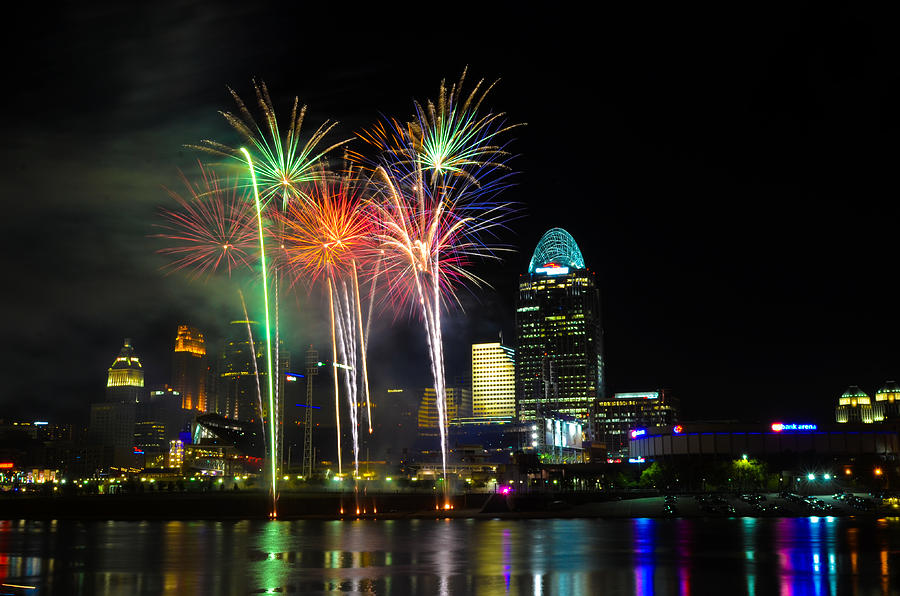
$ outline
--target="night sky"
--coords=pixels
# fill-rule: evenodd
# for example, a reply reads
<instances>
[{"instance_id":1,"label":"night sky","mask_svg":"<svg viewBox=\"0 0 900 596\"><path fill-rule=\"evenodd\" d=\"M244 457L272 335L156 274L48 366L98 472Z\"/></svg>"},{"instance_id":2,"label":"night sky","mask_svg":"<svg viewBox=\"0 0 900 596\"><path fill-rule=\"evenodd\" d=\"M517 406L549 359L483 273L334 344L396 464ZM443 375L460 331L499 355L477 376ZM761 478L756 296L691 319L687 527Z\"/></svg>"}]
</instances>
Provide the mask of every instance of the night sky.
<instances>
[{"instance_id":1,"label":"night sky","mask_svg":"<svg viewBox=\"0 0 900 596\"><path fill-rule=\"evenodd\" d=\"M900 379L897 178L900 87L895 57L900 54L892 20L880 15L802 7L776 12L657 12L644 5L632 12L553 12L553 3L537 7L443 5L444 13L355 11L351 4L330 10L260 3L165 2L140 5L78 3L56 11L42 5L7 20L3 170L4 321L0 418L86 419L90 401L102 399L107 371L125 336L132 338L151 385L167 382L176 324L186 321L202 328L215 343L229 320L240 317L235 283L221 280L202 283L160 273L159 208L174 207L164 188L181 189L177 169L196 176L198 155L183 146L206 138L238 142L216 110L234 108L226 85L249 99L253 76L266 82L285 114L294 95L310 106L307 133L327 118L341 122L332 139L348 138L383 115L408 116L414 99L434 97L442 78L455 79L467 64L472 78L502 79L486 104L527 125L514 131L516 183L503 197L521 205L523 214L501 240L518 248L504 264L478 268L495 288L464 293L465 312L447 317L444 338L450 378L468 368L472 341L492 341L501 329L512 343L516 281L544 230L559 225L574 235L601 289L610 391L670 388L680 397L686 419L831 421L838 395L852 383L872 394L885 379ZM404 314L383 316L372 340L376 384L426 385L429 377L424 340L415 321ZM303 290L284 301L285 335L298 356L310 341L325 349L320 296Z\"/></svg>"}]
</instances>

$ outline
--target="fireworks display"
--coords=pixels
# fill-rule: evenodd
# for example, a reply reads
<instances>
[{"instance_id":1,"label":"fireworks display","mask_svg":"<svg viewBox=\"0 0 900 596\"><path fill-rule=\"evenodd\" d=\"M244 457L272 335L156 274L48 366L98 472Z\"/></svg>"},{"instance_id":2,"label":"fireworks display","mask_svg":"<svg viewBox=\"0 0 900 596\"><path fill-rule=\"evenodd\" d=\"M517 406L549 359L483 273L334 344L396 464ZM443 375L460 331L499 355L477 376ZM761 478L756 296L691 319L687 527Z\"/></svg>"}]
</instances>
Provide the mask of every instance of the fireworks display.
<instances>
[{"instance_id":1,"label":"fireworks display","mask_svg":"<svg viewBox=\"0 0 900 596\"><path fill-rule=\"evenodd\" d=\"M272 346L273 337L270 329L269 276L265 246L264 209L266 220L278 219L279 208L284 211L292 201L307 201L304 185L316 179L320 160L330 151L343 143L337 143L320 150L320 144L336 124L325 121L305 142L301 144L301 131L306 112L306 106L300 106L298 97L294 98L288 125L283 131L279 126L273 101L266 85L255 81L253 85L263 124L256 120L247 105L234 90L229 89L238 107L237 113L221 112L225 119L241 136L250 148L242 147L235 148L216 141L206 140L194 148L236 160L244 165L249 174L255 202L257 227L259 240L266 327L266 348L269 403L268 413L271 454L272 517L276 517L278 467L280 463L281 440L279 433L283 405L277 384L272 379L279 378L278 363L278 345L280 341L278 303L278 279L281 272L277 262L273 262L273 292L275 296L275 360L273 365ZM282 247L281 228L267 231L276 235L275 247Z\"/></svg>"},{"instance_id":2,"label":"fireworks display","mask_svg":"<svg viewBox=\"0 0 900 596\"><path fill-rule=\"evenodd\" d=\"M344 142L317 149L335 124L324 123L302 144L299 136L306 111L295 97L287 128L280 130L267 86L253 82L263 124L258 124L247 105L232 91L239 110L222 114L249 146L236 149L208 140L195 148L236 159L251 175L253 197L238 195L236 186L230 201L223 198L215 177L203 171L204 188L191 191L191 202L173 193L183 212L164 212L166 237L182 243L162 250L176 258L171 267L203 273L261 262L266 321L267 371L272 372L265 235L278 250L275 315L277 340L277 285L279 276L290 280L291 286L326 286L331 326L339 474L341 470L339 368L350 416L355 478L359 473L358 402L361 381L367 410L369 433L373 431L366 365L367 326L363 327L361 284L368 288L369 322L377 280L384 279L385 302L410 311L423 321L436 397L445 496L447 492L447 411L441 314L452 303L460 304L456 290L484 284L471 268L478 259L496 259L504 248L491 243L515 210L496 199L513 175L507 164L511 157L501 136L517 125L507 125L503 114L483 110L484 100L493 86L480 81L464 95L465 71L456 84L441 83L437 101L414 102L411 121L387 118L357 136L365 145L361 151L347 151L346 155L357 168L354 173L330 174L322 157ZM278 401L271 385L277 371L269 377L269 434L274 518L277 499L278 444L276 436Z\"/></svg>"},{"instance_id":3,"label":"fireworks display","mask_svg":"<svg viewBox=\"0 0 900 596\"><path fill-rule=\"evenodd\" d=\"M377 151L376 156L368 158L357 152L351 155L373 173L373 184L379 189L374 203L377 207L375 234L383 254L383 274L387 280L389 295L419 311L424 325L435 389L445 491L447 446L446 442L447 414L441 315L447 299L456 300L456 288L468 284L480 285L483 281L469 269L475 258L496 258L498 249L486 243L496 228L503 225L512 211L509 205L495 202L496 195L507 185L510 172L506 164L510 156L497 136L513 127L504 125L502 114L478 114L490 86L482 92L482 81L466 96L461 95L464 73L459 82L449 88L441 83L437 102L416 103L413 121L404 125L396 119L387 120L359 136Z\"/></svg>"}]
</instances>

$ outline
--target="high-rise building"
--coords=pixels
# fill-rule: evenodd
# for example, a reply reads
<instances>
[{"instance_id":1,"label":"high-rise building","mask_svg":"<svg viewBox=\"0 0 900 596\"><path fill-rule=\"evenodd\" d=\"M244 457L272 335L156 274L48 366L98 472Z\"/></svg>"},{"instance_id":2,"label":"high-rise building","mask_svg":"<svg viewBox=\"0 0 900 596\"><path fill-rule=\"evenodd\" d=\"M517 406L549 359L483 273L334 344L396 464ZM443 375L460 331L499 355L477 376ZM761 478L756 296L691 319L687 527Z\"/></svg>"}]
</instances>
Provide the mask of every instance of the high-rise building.
<instances>
[{"instance_id":1,"label":"high-rise building","mask_svg":"<svg viewBox=\"0 0 900 596\"><path fill-rule=\"evenodd\" d=\"M109 369L105 402L91 404L89 435L91 443L102 446L101 467L106 468L113 466L124 467L131 463L135 428L136 406L144 391L144 371L131 343L127 337L122 348Z\"/></svg>"},{"instance_id":2,"label":"high-rise building","mask_svg":"<svg viewBox=\"0 0 900 596\"><path fill-rule=\"evenodd\" d=\"M91 409L89 427L89 435L91 442L98 444L109 450L107 461L118 465L122 464L121 452L129 453L133 445L135 425L135 405L130 403L101 402L91 404Z\"/></svg>"},{"instance_id":3,"label":"high-rise building","mask_svg":"<svg viewBox=\"0 0 900 596\"><path fill-rule=\"evenodd\" d=\"M198 413L196 410L186 410L182 408L183 401L180 392L174 390L171 386L166 385L161 388L154 388L149 391L147 398L142 398L136 407L136 423L151 423L161 425L165 428L166 441L178 437L180 433L190 429L192 421Z\"/></svg>"},{"instance_id":4,"label":"high-rise building","mask_svg":"<svg viewBox=\"0 0 900 596\"><path fill-rule=\"evenodd\" d=\"M229 418L241 420L254 420L258 418L258 409L259 391L266 386L265 382L266 366L264 343L258 341L259 327L257 321L231 321L231 332L226 340L218 362L218 397L215 412ZM253 333L254 340L251 345L247 331L248 326ZM258 383L256 375L257 370L259 374Z\"/></svg>"},{"instance_id":5,"label":"high-rise building","mask_svg":"<svg viewBox=\"0 0 900 596\"><path fill-rule=\"evenodd\" d=\"M170 442L168 461L167 463L169 468L181 468L184 460L184 442L181 440L171 440Z\"/></svg>"},{"instance_id":6,"label":"high-rise building","mask_svg":"<svg viewBox=\"0 0 900 596\"><path fill-rule=\"evenodd\" d=\"M144 384L144 372L140 360L136 354L129 338L125 338L123 346L108 371L108 377L106 393L106 401L118 403L137 403L142 395Z\"/></svg>"},{"instance_id":7,"label":"high-rise building","mask_svg":"<svg viewBox=\"0 0 900 596\"><path fill-rule=\"evenodd\" d=\"M492 343L472 344L472 415L476 418L515 415L515 353L513 349L496 342Z\"/></svg>"},{"instance_id":8,"label":"high-rise building","mask_svg":"<svg viewBox=\"0 0 900 596\"><path fill-rule=\"evenodd\" d=\"M268 392L266 349L258 323L254 321L239 320L232 321L230 337L226 340L218 362L218 392L216 397L215 412L226 417L246 421L257 420L260 414L259 405L261 392L263 405L266 408ZM279 371L288 372L290 364L290 354L282 348L278 351ZM284 374L279 377L279 393L283 396L284 384ZM252 346L248 334L248 325L252 331L253 339Z\"/></svg>"},{"instance_id":9,"label":"high-rise building","mask_svg":"<svg viewBox=\"0 0 900 596\"><path fill-rule=\"evenodd\" d=\"M678 403L668 391L661 389L654 391L615 393L612 398L602 399L598 401L594 417L594 439L605 447L610 457L628 457L629 431L642 427L671 426L678 421Z\"/></svg>"},{"instance_id":10,"label":"high-rise building","mask_svg":"<svg viewBox=\"0 0 900 596\"><path fill-rule=\"evenodd\" d=\"M137 422L134 426L134 436L133 443L135 447L142 451L154 451L161 452L166 449L168 443L167 439L166 426L162 423L154 421L148 421L146 422Z\"/></svg>"},{"instance_id":11,"label":"high-rise building","mask_svg":"<svg viewBox=\"0 0 900 596\"><path fill-rule=\"evenodd\" d=\"M176 334L172 368L172 387L182 395L182 408L192 410L207 411L207 361L204 334L195 328L187 325L179 325Z\"/></svg>"},{"instance_id":12,"label":"high-rise building","mask_svg":"<svg viewBox=\"0 0 900 596\"><path fill-rule=\"evenodd\" d=\"M447 410L445 424L448 425L452 419L471 417L472 412L472 394L471 389L463 387L445 387ZM422 390L418 412L418 427L420 431L424 430L428 431L433 429L436 433L439 428L438 414L436 400L436 393L433 386Z\"/></svg>"},{"instance_id":13,"label":"high-rise building","mask_svg":"<svg viewBox=\"0 0 900 596\"><path fill-rule=\"evenodd\" d=\"M413 392L397 387L392 387L374 392L374 399L381 404L378 415L373 418L376 428L375 433L368 436L367 441L374 446L375 452L383 457L396 461L403 458L409 452L409 448L415 444L418 433L418 404Z\"/></svg>"},{"instance_id":14,"label":"high-rise building","mask_svg":"<svg viewBox=\"0 0 900 596\"><path fill-rule=\"evenodd\" d=\"M550 412L567 415L588 423L595 403L606 394L600 314L600 300L593 273L587 269L581 252L571 234L559 228L553 228L544 234L537 245L526 273L520 276L516 315L516 415L522 422L543 419Z\"/></svg>"}]
</instances>

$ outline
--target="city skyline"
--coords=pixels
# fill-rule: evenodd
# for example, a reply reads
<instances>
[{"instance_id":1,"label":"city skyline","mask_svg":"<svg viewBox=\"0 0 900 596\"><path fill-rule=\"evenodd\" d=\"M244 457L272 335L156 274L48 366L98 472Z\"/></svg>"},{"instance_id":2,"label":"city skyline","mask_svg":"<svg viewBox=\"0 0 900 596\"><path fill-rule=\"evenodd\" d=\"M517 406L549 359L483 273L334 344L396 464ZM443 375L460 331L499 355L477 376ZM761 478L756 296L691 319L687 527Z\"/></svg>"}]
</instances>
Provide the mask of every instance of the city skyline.
<instances>
[{"instance_id":1,"label":"city skyline","mask_svg":"<svg viewBox=\"0 0 900 596\"><path fill-rule=\"evenodd\" d=\"M515 131L517 182L508 199L522 203L523 213L502 240L519 248L502 266L488 264L480 271L496 288L463 298L467 311L447 317L448 369L463 369L471 343L513 336L512 307L515 283L541 233L556 225L570 231L598 276L610 392L672 388L686 412L755 419L809 415L827 421L841 392L854 383L871 395L884 381L900 377L900 365L891 338L899 317L892 298L898 284L892 273L894 205L882 206L893 191L890 175L898 121L892 109L897 80L886 59L894 43L877 20L849 13L749 15L741 24L726 16L714 31L692 22L689 14L654 14L641 21L615 11L566 35L570 23L561 15L547 17L542 38L533 13L482 15L506 24L479 41L468 40L452 58L359 56L360 42L351 42L317 68L281 68L298 48L254 22L261 13L212 9L214 27L199 8L177 3L171 13L134 8L67 8L49 20L23 20L12 98L19 118L11 127L8 190L17 200L1 234L10 247L7 265L22 288L5 296L11 321L5 375L13 380L0 399L4 417L72 415L103 395L103 373L124 336L134 338L152 384L165 383L174 327L186 321L219 340L229 321L241 318L233 289L217 281L205 285L162 274L151 224L167 197L163 187L178 188L178 167L196 177L196 157L183 146L222 135L227 127L215 111L232 107L225 86L247 94L254 75L267 82L281 107L295 93L310 106L310 118L340 120L338 140L377 120L379 112L406 114L411 100L433 96L442 77L453 81L468 63L472 79L501 77L492 101L525 127ZM393 361L427 364L424 343L404 315L389 314L371 349L393 357L372 365L389 378ZM290 298L294 352L323 335L304 292ZM53 147L53 176L45 176L41 162ZM54 375L36 373L36 363L53 361ZM512 62L502 57L512 50L532 59ZM142 31L122 25L143 21ZM239 46L256 48L245 58ZM548 40L530 48L532 37Z\"/></svg>"},{"instance_id":2,"label":"city skyline","mask_svg":"<svg viewBox=\"0 0 900 596\"><path fill-rule=\"evenodd\" d=\"M900 386L897 164L900 130L900 42L892 18L866 6L648 3L332 3L184 0L120 4L87 0L75 4L14 3L4 11L6 116L2 147L4 311L0 376L0 592L87 594L221 593L510 594L900 593Z\"/></svg>"}]
</instances>

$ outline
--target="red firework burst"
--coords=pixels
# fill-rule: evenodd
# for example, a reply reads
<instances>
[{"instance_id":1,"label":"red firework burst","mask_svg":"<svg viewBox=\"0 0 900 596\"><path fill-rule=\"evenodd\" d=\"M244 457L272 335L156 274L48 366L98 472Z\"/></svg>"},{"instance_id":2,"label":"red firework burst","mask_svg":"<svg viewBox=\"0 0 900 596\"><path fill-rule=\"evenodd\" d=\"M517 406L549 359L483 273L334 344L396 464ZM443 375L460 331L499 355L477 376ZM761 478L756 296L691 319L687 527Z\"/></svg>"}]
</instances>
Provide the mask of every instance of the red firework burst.
<instances>
[{"instance_id":1,"label":"red firework burst","mask_svg":"<svg viewBox=\"0 0 900 596\"><path fill-rule=\"evenodd\" d=\"M201 167L201 178L197 184L192 184L182 172L181 176L187 192L183 194L167 189L168 193L180 205L178 210L164 209L161 213L164 223L156 225L164 232L152 236L171 241L171 245L156 251L173 259L163 268L169 272L186 271L191 278L208 277L222 269L229 277L233 271L241 269L252 269L257 260L258 235L254 205L245 192L241 192L236 182L232 184L226 180L223 185L214 173Z\"/></svg>"}]
</instances>

